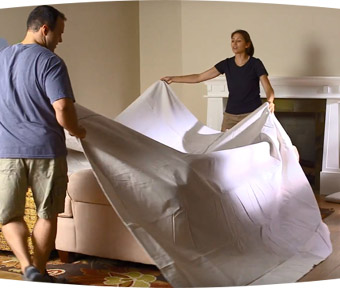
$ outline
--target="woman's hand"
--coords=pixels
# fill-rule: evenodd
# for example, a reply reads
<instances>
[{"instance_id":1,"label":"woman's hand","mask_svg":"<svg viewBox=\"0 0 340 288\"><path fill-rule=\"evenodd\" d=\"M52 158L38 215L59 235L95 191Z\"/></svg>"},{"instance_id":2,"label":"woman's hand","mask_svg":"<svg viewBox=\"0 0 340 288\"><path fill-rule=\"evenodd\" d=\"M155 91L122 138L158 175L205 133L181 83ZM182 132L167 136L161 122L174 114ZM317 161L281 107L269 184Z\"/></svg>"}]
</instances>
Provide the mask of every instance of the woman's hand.
<instances>
[{"instance_id":1,"label":"woman's hand","mask_svg":"<svg viewBox=\"0 0 340 288\"><path fill-rule=\"evenodd\" d=\"M268 101L269 105L269 107L268 107L271 113L274 113L275 109L275 105L274 102L270 101Z\"/></svg>"},{"instance_id":2,"label":"woman's hand","mask_svg":"<svg viewBox=\"0 0 340 288\"><path fill-rule=\"evenodd\" d=\"M161 80L167 83L167 84L171 84L173 81L173 76L166 76L160 79Z\"/></svg>"}]
</instances>

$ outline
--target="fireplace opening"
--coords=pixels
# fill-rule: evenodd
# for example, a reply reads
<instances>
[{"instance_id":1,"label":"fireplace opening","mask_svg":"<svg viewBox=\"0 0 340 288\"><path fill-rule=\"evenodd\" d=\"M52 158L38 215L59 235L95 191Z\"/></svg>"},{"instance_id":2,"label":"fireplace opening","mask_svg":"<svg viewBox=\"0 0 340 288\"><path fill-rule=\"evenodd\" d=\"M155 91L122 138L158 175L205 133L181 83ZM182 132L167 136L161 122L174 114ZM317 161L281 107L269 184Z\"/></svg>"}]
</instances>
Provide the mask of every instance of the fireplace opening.
<instances>
[{"instance_id":1,"label":"fireplace opening","mask_svg":"<svg viewBox=\"0 0 340 288\"><path fill-rule=\"evenodd\" d=\"M305 174L315 193L319 193L320 189L320 174L322 167L323 146L325 121L326 100L322 99L275 99L275 115L291 139L292 143L297 147L300 158L299 162Z\"/></svg>"}]
</instances>

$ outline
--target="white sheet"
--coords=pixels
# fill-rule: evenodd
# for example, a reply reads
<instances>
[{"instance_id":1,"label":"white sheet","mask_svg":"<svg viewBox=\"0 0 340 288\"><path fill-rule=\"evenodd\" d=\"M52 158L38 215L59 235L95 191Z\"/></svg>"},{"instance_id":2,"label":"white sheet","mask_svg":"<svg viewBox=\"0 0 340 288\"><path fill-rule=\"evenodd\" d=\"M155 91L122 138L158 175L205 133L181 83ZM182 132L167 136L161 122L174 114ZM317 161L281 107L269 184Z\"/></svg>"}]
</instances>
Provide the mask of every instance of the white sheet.
<instances>
[{"instance_id":1,"label":"white sheet","mask_svg":"<svg viewBox=\"0 0 340 288\"><path fill-rule=\"evenodd\" d=\"M273 114L269 114L266 103L228 132L222 133L204 126L179 101L168 85L160 81L153 85L113 121L77 105L80 124L86 127L88 134L82 144L86 155L107 197L126 225L145 248L169 282L176 287L223 286L293 282L297 280L332 252L328 229L321 219L320 213L311 188L297 160L289 138Z\"/></svg>"}]
</instances>

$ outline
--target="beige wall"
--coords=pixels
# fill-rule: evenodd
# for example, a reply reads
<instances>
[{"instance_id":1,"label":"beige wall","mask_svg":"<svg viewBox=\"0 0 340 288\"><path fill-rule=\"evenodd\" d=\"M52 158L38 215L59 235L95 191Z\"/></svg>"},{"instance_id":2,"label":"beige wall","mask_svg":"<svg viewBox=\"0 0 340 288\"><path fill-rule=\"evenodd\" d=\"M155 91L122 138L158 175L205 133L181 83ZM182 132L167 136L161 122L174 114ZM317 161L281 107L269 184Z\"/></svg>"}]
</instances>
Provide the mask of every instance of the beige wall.
<instances>
[{"instance_id":1,"label":"beige wall","mask_svg":"<svg viewBox=\"0 0 340 288\"><path fill-rule=\"evenodd\" d=\"M140 93L139 38L139 2L109 2L107 3L70 4L55 5L56 8L66 14L67 20L63 37L63 43L59 44L55 52L64 59L67 64L77 102L108 117L113 117L126 108ZM21 41L25 35L26 19L33 7L0 9L0 37L7 39L10 44Z\"/></svg>"},{"instance_id":2,"label":"beige wall","mask_svg":"<svg viewBox=\"0 0 340 288\"><path fill-rule=\"evenodd\" d=\"M233 56L230 47L230 32L240 28L249 31L255 46L255 56L263 61L270 75L275 76L340 76L340 59L338 51L340 46L340 10L334 9L280 5L270 4L258 4L203 1L183 1L175 4L177 11L169 9L166 17L161 18L156 14L140 9L140 24L144 21L152 22L157 17L157 31L165 30L163 34L148 30L152 35L148 35L148 39L152 39L152 45L159 45L159 49L153 46L152 59L153 73L144 73L148 68L141 64L141 87L146 87L145 83L151 83L160 75L175 75L179 72L185 74L198 73L210 68L220 60ZM180 98L185 104L202 122L206 122L206 101L203 97L205 90L205 84L171 84L181 93ZM176 34L180 36L181 52L175 55L171 51L170 45ZM148 2L148 7L154 6L153 11L157 7L162 13L166 13L166 6L171 3ZM171 63L181 62L182 67L171 65L166 70L161 64L167 56L175 58L165 60ZM151 55L141 54L141 58L151 58ZM140 32L141 37L145 37L144 30ZM176 11L177 15L168 16ZM141 43L141 48L147 43ZM157 34L157 38L152 36ZM164 43L169 43L167 47Z\"/></svg>"},{"instance_id":3,"label":"beige wall","mask_svg":"<svg viewBox=\"0 0 340 288\"><path fill-rule=\"evenodd\" d=\"M110 117L114 117L132 102L142 92L150 85L165 75L175 75L201 72L211 67L221 59L232 56L229 44L230 33L234 30L240 28L248 30L253 38L255 49L255 56L262 59L271 76L340 76L340 58L337 53L340 46L340 10L334 9L265 4L201 1L144 1L140 2L128 1L110 2L55 5L68 16L63 42L56 51L67 63L77 100L81 104ZM12 43L20 41L25 33L25 20L32 7L0 9L0 36ZM204 84L171 84L175 91L183 102L202 122L206 122L206 101L203 97L205 90Z\"/></svg>"},{"instance_id":4,"label":"beige wall","mask_svg":"<svg viewBox=\"0 0 340 288\"><path fill-rule=\"evenodd\" d=\"M178 74L182 73L182 51L183 47L182 42L182 18L181 11L182 5L180 1L165 1L161 2L149 1L140 2L140 56L141 78L141 91L143 91L152 84L168 73ZM182 94L179 86L172 86L179 97Z\"/></svg>"}]
</instances>

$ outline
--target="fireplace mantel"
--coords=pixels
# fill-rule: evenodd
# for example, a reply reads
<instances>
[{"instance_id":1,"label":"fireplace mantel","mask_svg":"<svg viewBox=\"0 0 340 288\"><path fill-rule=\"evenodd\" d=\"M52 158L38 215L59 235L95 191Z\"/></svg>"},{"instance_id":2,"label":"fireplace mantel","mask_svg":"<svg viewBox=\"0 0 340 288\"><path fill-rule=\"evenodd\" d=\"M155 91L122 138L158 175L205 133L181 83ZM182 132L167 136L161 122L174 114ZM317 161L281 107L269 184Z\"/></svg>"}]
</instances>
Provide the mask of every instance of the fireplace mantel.
<instances>
[{"instance_id":1,"label":"fireplace mantel","mask_svg":"<svg viewBox=\"0 0 340 288\"><path fill-rule=\"evenodd\" d=\"M340 77L286 77L274 76L269 78L275 92L275 98L288 99L326 99L326 113L324 135L322 170L320 173L320 194L330 194L340 191L340 126L339 122L340 118ZM207 126L219 130L221 126L224 111L228 96L228 88L224 76L220 76L205 82L207 89L207 93L206 97L208 101L207 106ZM265 98L265 94L261 86L261 97Z\"/></svg>"}]
</instances>

